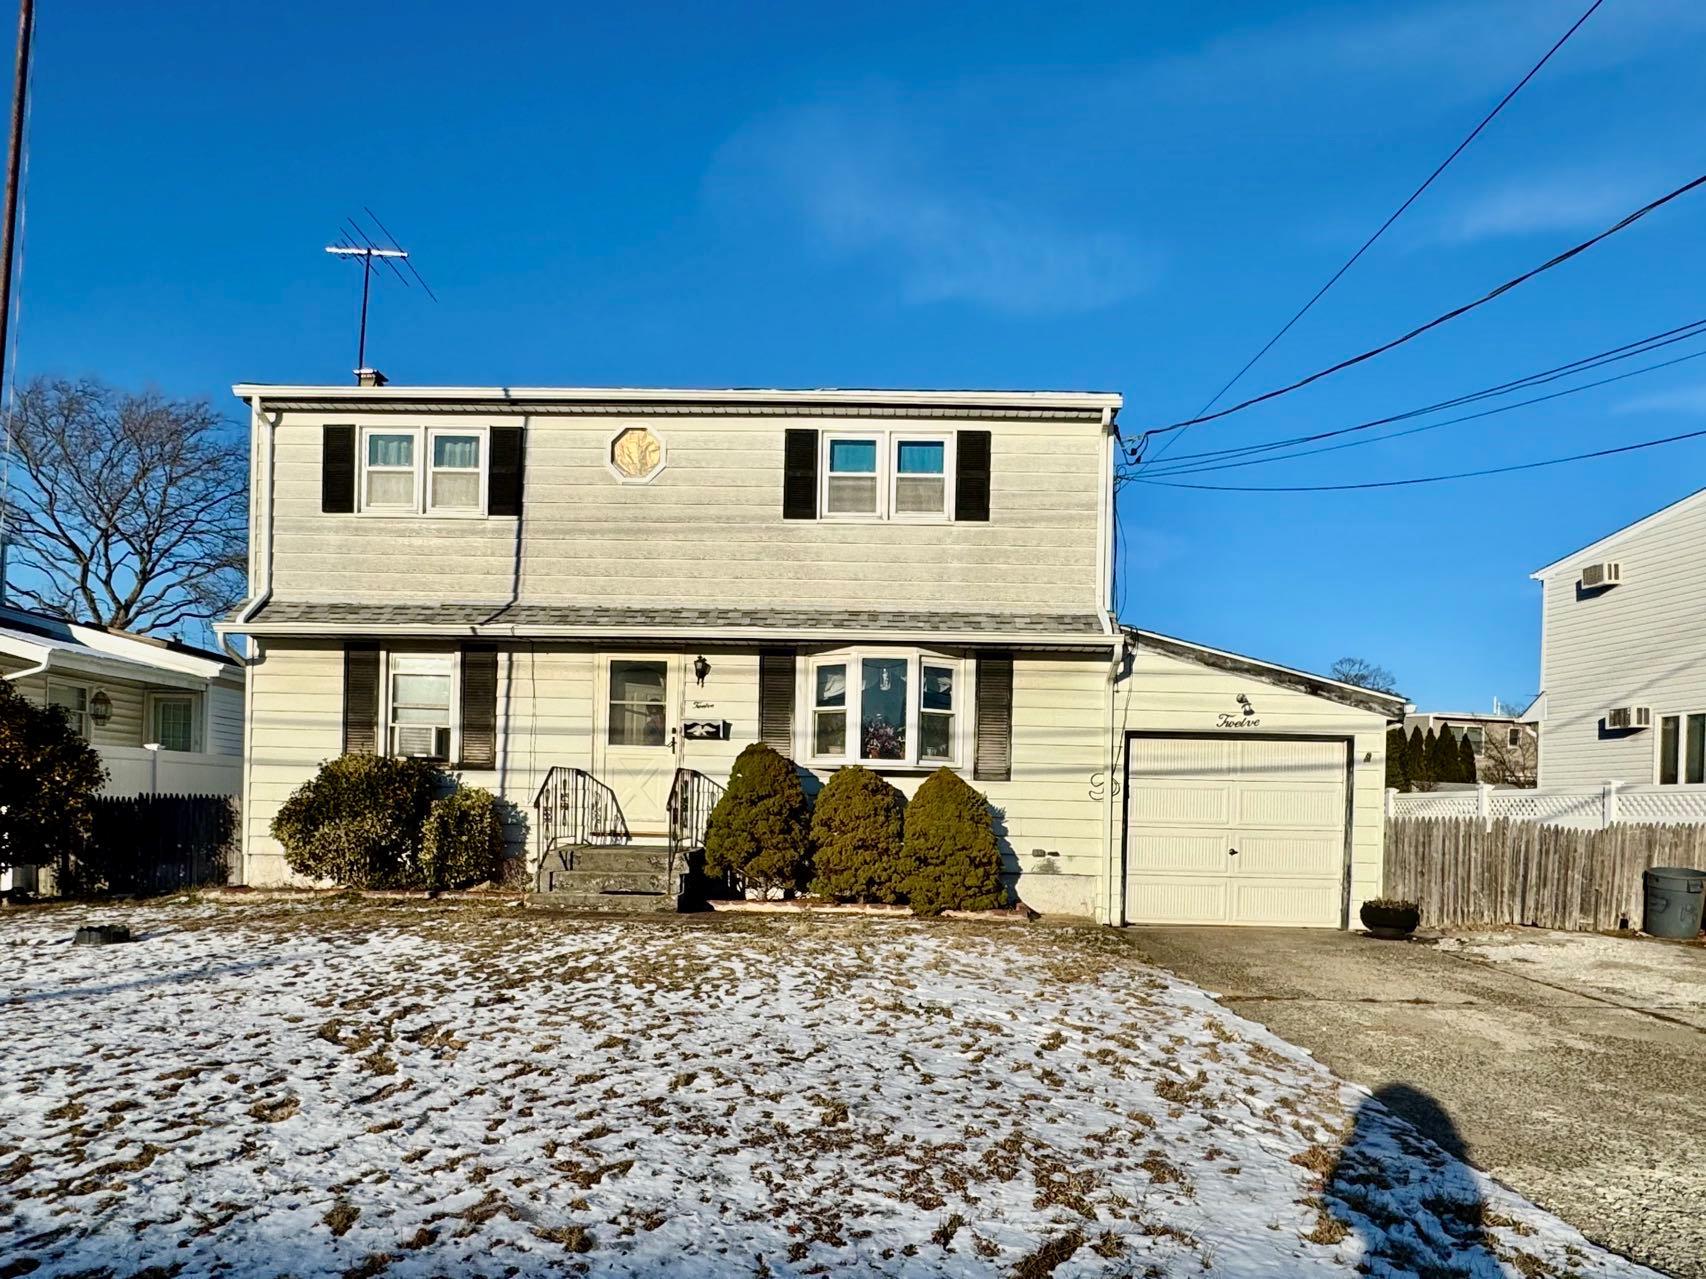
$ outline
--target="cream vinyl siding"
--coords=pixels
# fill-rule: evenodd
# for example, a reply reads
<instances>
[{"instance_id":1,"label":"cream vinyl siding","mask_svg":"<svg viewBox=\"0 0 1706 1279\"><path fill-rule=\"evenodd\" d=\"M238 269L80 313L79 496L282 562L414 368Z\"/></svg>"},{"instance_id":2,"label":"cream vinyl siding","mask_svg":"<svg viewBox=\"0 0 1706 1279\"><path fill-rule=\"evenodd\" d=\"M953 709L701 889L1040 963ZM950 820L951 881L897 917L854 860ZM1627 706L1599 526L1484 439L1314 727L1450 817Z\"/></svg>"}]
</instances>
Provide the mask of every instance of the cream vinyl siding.
<instances>
[{"instance_id":1,"label":"cream vinyl siding","mask_svg":"<svg viewBox=\"0 0 1706 1279\"><path fill-rule=\"evenodd\" d=\"M1350 917L1354 924L1361 901L1380 895L1383 871L1384 831L1383 805L1386 722L1382 716L1246 676L1140 649L1115 690L1115 741L1120 743L1126 729L1179 734L1207 733L1235 741L1240 733L1265 736L1292 735L1350 739L1352 756ZM1247 729L1218 727L1221 714L1242 718L1237 695L1247 696L1260 723ZM1126 919L1143 918L1137 902L1126 902ZM1115 853L1118 858L1118 813L1116 809ZM1313 839L1319 821L1306 823ZM1128 848L1127 876L1135 873ZM1343 740L1333 746L1343 760ZM1115 774L1124 774L1123 753Z\"/></svg>"},{"instance_id":2,"label":"cream vinyl siding","mask_svg":"<svg viewBox=\"0 0 1706 1279\"><path fill-rule=\"evenodd\" d=\"M1706 570L1700 554L1706 545L1706 501L1696 501L1647 527L1633 530L1587 556L1571 557L1543 578L1541 686L1546 696L1539 743L1539 784L1543 787L1595 786L1610 781L1647 784L1656 782L1657 721L1665 714L1706 710ZM1641 704L1653 709L1653 729L1601 737L1599 724L1607 708ZM1599 594L1577 597L1581 566L1606 559L1622 563L1622 583Z\"/></svg>"},{"instance_id":3,"label":"cream vinyl siding","mask_svg":"<svg viewBox=\"0 0 1706 1279\"><path fill-rule=\"evenodd\" d=\"M324 422L454 424L456 416L311 415L287 413L277 432L272 587L276 599L309 601L445 601L575 603L786 606L802 608L907 607L950 611L1095 609L1103 598L1098 573L1099 516L1107 495L1103 429L1095 422L1025 422L913 418L612 416L528 418L524 519L483 519L324 514L320 509L321 428ZM986 428L992 433L991 518L988 522L788 521L782 518L784 430L800 426L896 432ZM647 484L620 484L607 465L610 438L629 425L644 425L664 443L667 465Z\"/></svg>"},{"instance_id":4,"label":"cream vinyl siding","mask_svg":"<svg viewBox=\"0 0 1706 1279\"><path fill-rule=\"evenodd\" d=\"M1005 782L972 781L999 811L1004 861L1022 900L1043 913L1097 915L1106 861L1106 806L1098 786L1106 767L1108 744L1107 662L1093 658L1017 656L1014 665L1013 779ZM259 886L303 882L291 875L268 828L284 799L341 750L343 655L339 642L285 641L264 643L260 661L250 669L252 715L247 777L245 883ZM514 801L531 823L533 794L552 765L594 769L596 650L542 645L500 649L498 696L499 752L497 769L462 773L463 783L490 788ZM711 650L707 684L700 688L689 674L672 693L670 724L677 729L683 719L726 719L731 735L727 741L684 741L681 763L724 783L738 753L758 736L758 650ZM890 780L910 796L929 773L925 771L890 774ZM448 651L442 643L396 646L411 652ZM812 773L814 790L829 773Z\"/></svg>"}]
</instances>

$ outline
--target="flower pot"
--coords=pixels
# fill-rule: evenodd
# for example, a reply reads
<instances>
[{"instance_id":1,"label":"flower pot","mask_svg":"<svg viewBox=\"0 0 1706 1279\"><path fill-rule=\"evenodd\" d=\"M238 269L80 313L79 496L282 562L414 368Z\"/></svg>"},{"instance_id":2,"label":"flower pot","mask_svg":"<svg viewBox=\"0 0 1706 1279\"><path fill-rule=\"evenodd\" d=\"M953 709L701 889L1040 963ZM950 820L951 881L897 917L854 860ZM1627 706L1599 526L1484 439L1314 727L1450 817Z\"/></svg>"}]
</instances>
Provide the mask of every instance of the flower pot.
<instances>
[{"instance_id":1,"label":"flower pot","mask_svg":"<svg viewBox=\"0 0 1706 1279\"><path fill-rule=\"evenodd\" d=\"M1364 902L1359 912L1362 923L1371 936L1382 939L1398 940L1406 938L1412 934L1420 923L1420 908L1412 903L1394 903Z\"/></svg>"}]
</instances>

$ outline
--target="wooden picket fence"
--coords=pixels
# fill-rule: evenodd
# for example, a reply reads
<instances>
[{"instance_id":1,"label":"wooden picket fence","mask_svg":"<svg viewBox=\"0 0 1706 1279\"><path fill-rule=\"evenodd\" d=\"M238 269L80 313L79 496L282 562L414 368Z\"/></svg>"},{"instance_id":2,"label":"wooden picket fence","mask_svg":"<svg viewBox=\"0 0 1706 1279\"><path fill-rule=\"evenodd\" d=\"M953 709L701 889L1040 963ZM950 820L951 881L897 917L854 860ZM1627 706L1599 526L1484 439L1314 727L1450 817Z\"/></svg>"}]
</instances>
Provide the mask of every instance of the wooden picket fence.
<instances>
[{"instance_id":1,"label":"wooden picket fence","mask_svg":"<svg viewBox=\"0 0 1706 1279\"><path fill-rule=\"evenodd\" d=\"M1643 908L1642 871L1653 866L1706 867L1706 825L1615 825L1595 831L1527 821L1499 819L1489 824L1478 818L1393 818L1387 822L1384 895L1419 902L1424 926L1441 927L1492 924L1514 924L1572 931L1600 931L1640 927Z\"/></svg>"}]
</instances>

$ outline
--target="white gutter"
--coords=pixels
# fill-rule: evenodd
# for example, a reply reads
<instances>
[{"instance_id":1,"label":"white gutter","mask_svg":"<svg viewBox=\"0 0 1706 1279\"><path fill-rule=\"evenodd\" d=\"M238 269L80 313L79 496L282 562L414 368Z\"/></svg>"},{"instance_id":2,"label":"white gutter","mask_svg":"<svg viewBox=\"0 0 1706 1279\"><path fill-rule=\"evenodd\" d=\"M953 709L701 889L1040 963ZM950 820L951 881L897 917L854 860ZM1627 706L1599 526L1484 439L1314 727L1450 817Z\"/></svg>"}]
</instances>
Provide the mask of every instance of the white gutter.
<instances>
[{"instance_id":1,"label":"white gutter","mask_svg":"<svg viewBox=\"0 0 1706 1279\"><path fill-rule=\"evenodd\" d=\"M1100 614L1105 635L1113 636L1116 630L1113 605L1114 592L1113 575L1114 566L1113 541L1115 526L1114 440L1117 434L1112 406L1102 409L1102 459L1104 475L1104 491L1098 514L1098 558L1097 571L1101 594Z\"/></svg>"},{"instance_id":2,"label":"white gutter","mask_svg":"<svg viewBox=\"0 0 1706 1279\"><path fill-rule=\"evenodd\" d=\"M371 400L381 404L391 400L484 400L581 402L892 405L897 406L1072 409L1110 414L1123 406L1123 396L1111 392L932 390L731 388L721 389L605 387L493 387L388 385L383 387L276 385L241 383L231 388L236 396L257 403L262 400L301 399Z\"/></svg>"},{"instance_id":3,"label":"white gutter","mask_svg":"<svg viewBox=\"0 0 1706 1279\"><path fill-rule=\"evenodd\" d=\"M251 537L250 558L251 598L231 624L215 624L214 629L225 652L242 667L250 665L250 656L238 652L229 639L229 634L238 633L271 598L271 573L274 425L266 419L261 409L261 397L257 394L250 399L251 409L250 526ZM263 448L260 437L263 430L265 441ZM258 581L260 590L253 590Z\"/></svg>"},{"instance_id":4,"label":"white gutter","mask_svg":"<svg viewBox=\"0 0 1706 1279\"><path fill-rule=\"evenodd\" d=\"M53 650L49 649L45 651L39 663L33 666L9 673L0 678L7 682L11 682L21 680L27 677L46 672L50 667Z\"/></svg>"}]
</instances>

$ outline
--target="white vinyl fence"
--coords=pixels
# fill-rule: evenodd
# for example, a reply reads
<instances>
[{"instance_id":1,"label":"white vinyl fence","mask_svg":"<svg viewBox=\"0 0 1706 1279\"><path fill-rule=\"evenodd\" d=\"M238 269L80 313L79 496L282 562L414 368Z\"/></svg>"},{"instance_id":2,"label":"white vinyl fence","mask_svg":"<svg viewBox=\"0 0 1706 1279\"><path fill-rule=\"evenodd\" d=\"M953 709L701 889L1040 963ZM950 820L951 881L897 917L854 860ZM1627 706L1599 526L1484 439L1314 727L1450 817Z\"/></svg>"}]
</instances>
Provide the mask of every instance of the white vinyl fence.
<instances>
[{"instance_id":1,"label":"white vinyl fence","mask_svg":"<svg viewBox=\"0 0 1706 1279\"><path fill-rule=\"evenodd\" d=\"M1639 785L1613 782L1590 788L1499 788L1483 785L1463 789L1402 794L1394 790L1387 790L1386 813L1389 818L1478 818L1489 825L1497 819L1532 822L1586 830L1604 829L1616 824L1706 824L1706 785Z\"/></svg>"}]
</instances>

